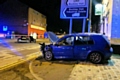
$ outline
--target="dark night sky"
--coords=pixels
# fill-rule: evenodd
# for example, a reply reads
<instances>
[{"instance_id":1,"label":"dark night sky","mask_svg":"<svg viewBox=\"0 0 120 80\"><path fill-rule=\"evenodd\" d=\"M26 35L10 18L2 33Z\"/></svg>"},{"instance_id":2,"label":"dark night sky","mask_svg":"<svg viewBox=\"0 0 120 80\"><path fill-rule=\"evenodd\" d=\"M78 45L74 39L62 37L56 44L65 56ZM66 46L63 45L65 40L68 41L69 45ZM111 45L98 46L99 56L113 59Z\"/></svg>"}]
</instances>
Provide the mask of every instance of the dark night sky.
<instances>
[{"instance_id":1,"label":"dark night sky","mask_svg":"<svg viewBox=\"0 0 120 80\"><path fill-rule=\"evenodd\" d=\"M55 31L59 31L61 28L63 31L67 31L68 33L69 27L69 20L64 20L60 19L60 6L61 0L18 0L21 2L29 6L38 11L47 16L47 29L50 30ZM82 24L81 26L81 24L82 20L78 19L80 20L73 20L73 24L74 28L73 26L73 31L78 31L78 33L81 29ZM92 11L92 24L94 24L99 18L99 17L94 15L94 5L91 7L93 8ZM7 0L0 0L0 3L2 3L6 1ZM101 2L101 0L92 0L96 2Z\"/></svg>"}]
</instances>

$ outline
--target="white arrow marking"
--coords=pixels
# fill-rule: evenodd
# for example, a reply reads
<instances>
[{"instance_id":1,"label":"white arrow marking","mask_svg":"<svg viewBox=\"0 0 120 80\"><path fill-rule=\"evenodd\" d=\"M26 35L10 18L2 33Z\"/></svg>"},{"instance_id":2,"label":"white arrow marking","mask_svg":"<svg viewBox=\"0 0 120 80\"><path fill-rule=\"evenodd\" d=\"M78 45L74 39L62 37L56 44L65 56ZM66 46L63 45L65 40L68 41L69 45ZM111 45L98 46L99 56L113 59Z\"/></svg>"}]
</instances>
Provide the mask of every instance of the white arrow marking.
<instances>
[{"instance_id":1,"label":"white arrow marking","mask_svg":"<svg viewBox=\"0 0 120 80\"><path fill-rule=\"evenodd\" d=\"M66 18L66 16L65 12L67 8L66 7L63 11L64 18L65 16Z\"/></svg>"}]
</instances>

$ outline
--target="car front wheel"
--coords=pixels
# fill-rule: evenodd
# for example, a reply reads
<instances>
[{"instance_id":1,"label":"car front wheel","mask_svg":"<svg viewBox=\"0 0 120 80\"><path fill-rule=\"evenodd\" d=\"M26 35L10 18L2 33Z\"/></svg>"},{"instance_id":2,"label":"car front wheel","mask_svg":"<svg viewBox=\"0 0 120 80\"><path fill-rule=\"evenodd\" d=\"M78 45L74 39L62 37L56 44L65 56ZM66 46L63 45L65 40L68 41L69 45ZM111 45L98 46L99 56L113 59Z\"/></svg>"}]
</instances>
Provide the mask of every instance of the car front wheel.
<instances>
[{"instance_id":1,"label":"car front wheel","mask_svg":"<svg viewBox=\"0 0 120 80\"><path fill-rule=\"evenodd\" d=\"M97 64L102 62L103 60L103 56L98 52L94 52L90 53L90 54L88 58L90 62Z\"/></svg>"},{"instance_id":2,"label":"car front wheel","mask_svg":"<svg viewBox=\"0 0 120 80\"><path fill-rule=\"evenodd\" d=\"M53 59L53 55L51 51L46 51L44 56L45 60L50 61Z\"/></svg>"}]
</instances>

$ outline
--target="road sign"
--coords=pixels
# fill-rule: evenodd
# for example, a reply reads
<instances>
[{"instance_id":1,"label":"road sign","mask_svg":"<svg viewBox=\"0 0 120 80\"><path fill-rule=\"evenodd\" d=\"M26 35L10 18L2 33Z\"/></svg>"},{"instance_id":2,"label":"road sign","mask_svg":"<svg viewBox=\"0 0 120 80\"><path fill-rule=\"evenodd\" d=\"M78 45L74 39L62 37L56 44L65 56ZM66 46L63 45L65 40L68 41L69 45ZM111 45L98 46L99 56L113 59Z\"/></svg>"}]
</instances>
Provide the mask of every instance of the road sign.
<instances>
[{"instance_id":1,"label":"road sign","mask_svg":"<svg viewBox=\"0 0 120 80\"><path fill-rule=\"evenodd\" d=\"M103 14L103 10L104 6L101 4L96 4L95 7L95 15L102 15Z\"/></svg>"},{"instance_id":2,"label":"road sign","mask_svg":"<svg viewBox=\"0 0 120 80\"><path fill-rule=\"evenodd\" d=\"M76 8L66 8L63 13L65 17L75 17L73 18L80 17L86 17L87 15L87 7L80 7L82 8L78 7L74 7Z\"/></svg>"},{"instance_id":3,"label":"road sign","mask_svg":"<svg viewBox=\"0 0 120 80\"><path fill-rule=\"evenodd\" d=\"M61 0L61 7L60 18L65 19L76 18L74 19L79 18L87 18L88 16L88 4L89 0Z\"/></svg>"}]
</instances>

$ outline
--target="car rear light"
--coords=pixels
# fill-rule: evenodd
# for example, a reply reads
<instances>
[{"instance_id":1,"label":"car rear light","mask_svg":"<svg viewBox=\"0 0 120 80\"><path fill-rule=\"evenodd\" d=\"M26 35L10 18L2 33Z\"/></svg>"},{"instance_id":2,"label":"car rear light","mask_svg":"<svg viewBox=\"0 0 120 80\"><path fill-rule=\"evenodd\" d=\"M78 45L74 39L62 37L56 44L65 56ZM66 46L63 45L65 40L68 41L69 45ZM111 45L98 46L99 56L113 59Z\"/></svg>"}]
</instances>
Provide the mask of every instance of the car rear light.
<instances>
[{"instance_id":1,"label":"car rear light","mask_svg":"<svg viewBox=\"0 0 120 80\"><path fill-rule=\"evenodd\" d=\"M110 50L111 46L110 45L106 45L105 50Z\"/></svg>"}]
</instances>

